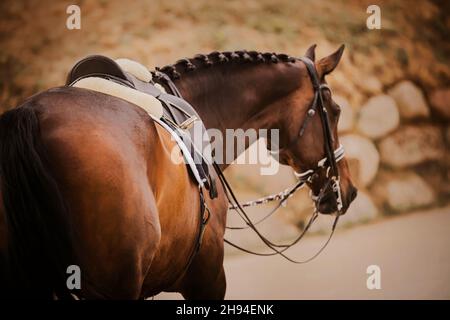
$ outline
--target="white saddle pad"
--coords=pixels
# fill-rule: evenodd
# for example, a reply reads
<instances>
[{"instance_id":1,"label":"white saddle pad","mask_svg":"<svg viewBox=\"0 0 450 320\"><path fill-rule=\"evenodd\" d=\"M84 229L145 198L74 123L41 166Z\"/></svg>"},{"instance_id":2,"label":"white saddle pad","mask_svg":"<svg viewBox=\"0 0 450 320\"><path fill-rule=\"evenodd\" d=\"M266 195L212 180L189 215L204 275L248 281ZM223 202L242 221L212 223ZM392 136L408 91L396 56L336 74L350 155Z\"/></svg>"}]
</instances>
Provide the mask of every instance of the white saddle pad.
<instances>
[{"instance_id":1,"label":"white saddle pad","mask_svg":"<svg viewBox=\"0 0 450 320\"><path fill-rule=\"evenodd\" d=\"M87 89L99 92L117 97L132 103L140 107L153 117L159 119L163 116L163 107L160 101L154 97L150 95L114 82L98 77L87 77L79 80L71 86L75 87Z\"/></svg>"}]
</instances>

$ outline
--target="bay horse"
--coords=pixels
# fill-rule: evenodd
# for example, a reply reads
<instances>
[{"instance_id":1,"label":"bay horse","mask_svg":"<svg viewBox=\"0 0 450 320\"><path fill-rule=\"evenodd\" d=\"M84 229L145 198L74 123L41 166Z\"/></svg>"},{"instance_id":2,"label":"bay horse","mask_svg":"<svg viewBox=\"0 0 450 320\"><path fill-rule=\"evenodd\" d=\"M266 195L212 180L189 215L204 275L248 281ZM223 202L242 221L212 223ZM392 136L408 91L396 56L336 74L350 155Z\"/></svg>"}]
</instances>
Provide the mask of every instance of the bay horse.
<instances>
[{"instance_id":1,"label":"bay horse","mask_svg":"<svg viewBox=\"0 0 450 320\"><path fill-rule=\"evenodd\" d=\"M186 299L224 299L226 282L223 266L224 252L224 235L228 203L221 184L217 184L218 198L205 200L211 213L201 247L186 270L186 264L194 247L198 227L200 204L197 185L191 180L186 165L172 163L170 156L175 144L168 133L154 122L143 110L124 100L93 91L70 87L57 87L37 94L29 98L20 106L0 116L0 173L1 185L0 218L0 267L2 296L53 299L72 298L72 292L66 287L67 265L78 265L81 271L81 289L74 293L84 299L142 299L166 291L180 292ZM207 128L228 129L279 129L280 139L279 160L297 171L308 170L324 157L324 138L321 120L314 116L300 139L297 134L315 94L308 70L302 61L283 54L236 51L197 56L159 69L170 77L184 98L195 108ZM356 190L351 181L347 163L344 158L338 165L344 214L356 195ZM337 126L340 108L332 99L331 90L323 90L323 109L328 112L334 148L338 146ZM336 68L343 52L343 47L314 63L320 83L325 83L325 76ZM337 199L329 189L315 206L321 213L328 214L336 211ZM320 170L307 184L317 196L328 179L326 171ZM307 58L315 60L313 45L306 53ZM225 170L228 164L221 164L220 169ZM245 141L247 146L254 141Z\"/></svg>"}]
</instances>

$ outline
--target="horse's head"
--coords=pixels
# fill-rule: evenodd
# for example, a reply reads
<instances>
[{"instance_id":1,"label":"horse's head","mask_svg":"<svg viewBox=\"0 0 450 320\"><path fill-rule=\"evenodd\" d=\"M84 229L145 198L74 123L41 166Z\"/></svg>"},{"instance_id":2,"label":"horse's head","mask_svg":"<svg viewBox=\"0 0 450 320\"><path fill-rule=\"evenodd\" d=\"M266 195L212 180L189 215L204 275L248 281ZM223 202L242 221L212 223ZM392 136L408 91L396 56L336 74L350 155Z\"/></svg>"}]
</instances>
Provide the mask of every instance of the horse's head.
<instances>
[{"instance_id":1,"label":"horse's head","mask_svg":"<svg viewBox=\"0 0 450 320\"><path fill-rule=\"evenodd\" d=\"M328 214L336 212L343 214L357 195L357 191L351 180L347 161L344 157L343 150L340 146L337 131L340 112L340 107L333 101L332 92L325 82L325 76L333 71L339 62L345 46L340 47L336 52L316 62L315 61L314 45L307 50L305 57L301 59L302 71L299 89L291 96L285 109L282 126L288 130L281 136L279 158L280 162L289 165L295 169L299 178L306 181L311 190L311 194L317 209L321 213Z\"/></svg>"}]
</instances>

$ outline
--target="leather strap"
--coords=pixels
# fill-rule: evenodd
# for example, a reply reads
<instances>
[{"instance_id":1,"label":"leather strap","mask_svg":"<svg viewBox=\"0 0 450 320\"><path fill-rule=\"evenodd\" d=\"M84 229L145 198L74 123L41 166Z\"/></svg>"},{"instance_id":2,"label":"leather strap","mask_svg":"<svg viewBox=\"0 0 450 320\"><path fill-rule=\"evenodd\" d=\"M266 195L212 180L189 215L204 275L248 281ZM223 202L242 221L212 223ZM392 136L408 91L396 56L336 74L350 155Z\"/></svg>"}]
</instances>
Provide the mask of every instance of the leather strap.
<instances>
[{"instance_id":1,"label":"leather strap","mask_svg":"<svg viewBox=\"0 0 450 320\"><path fill-rule=\"evenodd\" d=\"M300 60L305 63L306 66L311 79L314 90L314 98L310 110L314 110L314 112L310 112L308 109L307 117L300 131L300 135L302 135L304 131L306 122L314 115L317 109L320 116L321 121L324 140L324 149L326 156L328 160L327 162L331 169L333 176L337 178L339 174L334 153L334 149L333 145L334 141L331 130L328 114L323 102L323 99L321 90L327 86L322 86L313 61L306 57L301 57Z\"/></svg>"}]
</instances>

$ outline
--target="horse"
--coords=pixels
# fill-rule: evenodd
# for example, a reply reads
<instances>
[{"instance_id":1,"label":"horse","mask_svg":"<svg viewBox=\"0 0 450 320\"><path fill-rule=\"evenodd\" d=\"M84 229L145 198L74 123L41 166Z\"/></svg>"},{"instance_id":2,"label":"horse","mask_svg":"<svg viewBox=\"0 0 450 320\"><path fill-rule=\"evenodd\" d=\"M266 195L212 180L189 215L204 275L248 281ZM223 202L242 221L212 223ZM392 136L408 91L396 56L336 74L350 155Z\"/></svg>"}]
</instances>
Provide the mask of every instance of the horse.
<instances>
[{"instance_id":1,"label":"horse","mask_svg":"<svg viewBox=\"0 0 450 320\"><path fill-rule=\"evenodd\" d=\"M9 297L29 297L47 299L70 299L76 296L85 299L143 299L165 291L181 293L185 299L224 299L226 290L226 279L223 266L224 254L224 236L228 203L223 185L217 183L217 199L204 198L210 214L201 245L190 262L190 257L195 249L201 203L198 188L184 164L171 162L171 152L177 146L166 130L157 124L140 108L124 100L97 92L73 87L56 87L36 94L0 117L0 238L2 294ZM324 146L328 141L336 149L339 145L337 130L340 108L333 100L331 91L326 87L315 88L307 67L302 60L283 54L248 51L214 52L156 69L170 78L183 97L195 108L207 128L215 128L224 133L226 129L279 129L279 161L299 172L315 168L324 155ZM306 182L314 195L323 194L314 204L321 214L333 214L339 204L335 193L330 186L328 170L319 169ZM315 44L305 54L314 64L320 84L326 84L325 77L337 67L345 46L315 62ZM338 185L342 191L341 214L345 213L358 192L351 181L348 165L344 157L337 165L340 177ZM325 135L321 118L308 111L317 90L321 91L322 108L328 115L331 141ZM80 266L81 274L81 289L74 291L66 287L68 265ZM299 129L308 116L309 122L300 138ZM155 77L158 82L169 91L167 83ZM220 163L218 167L224 171L229 163ZM255 141L245 141L246 148Z\"/></svg>"}]
</instances>

